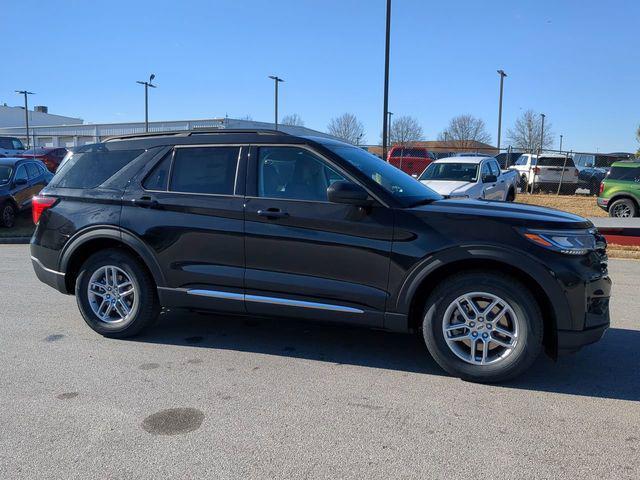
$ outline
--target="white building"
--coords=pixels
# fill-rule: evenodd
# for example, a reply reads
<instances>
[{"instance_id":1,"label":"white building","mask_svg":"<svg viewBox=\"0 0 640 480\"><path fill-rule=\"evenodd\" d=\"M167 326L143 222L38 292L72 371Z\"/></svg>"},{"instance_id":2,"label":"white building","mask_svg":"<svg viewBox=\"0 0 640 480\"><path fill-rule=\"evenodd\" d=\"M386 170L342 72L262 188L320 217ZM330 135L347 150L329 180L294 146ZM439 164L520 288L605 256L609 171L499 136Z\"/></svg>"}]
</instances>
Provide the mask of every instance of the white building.
<instances>
[{"instance_id":1,"label":"white building","mask_svg":"<svg viewBox=\"0 0 640 480\"><path fill-rule=\"evenodd\" d=\"M145 129L144 122L93 124L84 124L81 119L72 119L77 120L76 124L51 124L45 125L29 124L30 145L56 147L71 147L98 142L112 136L143 133ZM214 119L149 122L149 132L157 132L208 129L274 129L273 123L225 118L212 118ZM11 136L20 138L26 144L26 132L24 124L24 110L20 109L23 115L22 120L18 122L18 126L0 128L0 136ZM304 127L279 125L279 130L296 135L318 136L335 138L327 134Z\"/></svg>"},{"instance_id":2,"label":"white building","mask_svg":"<svg viewBox=\"0 0 640 480\"><path fill-rule=\"evenodd\" d=\"M49 114L46 106L37 106L32 110L28 111L30 127L35 126L66 125L73 125L82 124L83 120L79 118L69 117L58 115ZM25 122L25 111L23 107L17 106L13 107L5 105L0 105L0 128L20 126L24 126Z\"/></svg>"}]
</instances>

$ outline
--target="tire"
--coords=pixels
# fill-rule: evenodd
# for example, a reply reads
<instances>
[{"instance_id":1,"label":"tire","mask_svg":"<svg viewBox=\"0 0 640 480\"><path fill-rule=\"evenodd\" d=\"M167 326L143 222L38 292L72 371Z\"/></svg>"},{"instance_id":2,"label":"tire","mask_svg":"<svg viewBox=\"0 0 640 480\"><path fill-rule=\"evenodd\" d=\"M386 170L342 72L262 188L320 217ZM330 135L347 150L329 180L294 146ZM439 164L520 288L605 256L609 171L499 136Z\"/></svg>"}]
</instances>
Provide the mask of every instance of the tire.
<instances>
[{"instance_id":1,"label":"tire","mask_svg":"<svg viewBox=\"0 0 640 480\"><path fill-rule=\"evenodd\" d=\"M513 202L515 199L516 195L514 189L512 189L510 188L505 198L505 201L508 202Z\"/></svg>"},{"instance_id":2,"label":"tire","mask_svg":"<svg viewBox=\"0 0 640 480\"><path fill-rule=\"evenodd\" d=\"M635 203L631 199L627 198L623 198L615 201L608 206L608 212L610 217L625 218L634 217L638 217L638 209Z\"/></svg>"},{"instance_id":3,"label":"tire","mask_svg":"<svg viewBox=\"0 0 640 480\"><path fill-rule=\"evenodd\" d=\"M89 257L82 266L76 279L75 292L78 307L86 323L95 331L106 337L123 338L134 336L153 323L159 315L160 307L155 283L147 270L136 258L124 251L116 249L107 249L96 253ZM122 285L116 290L114 286L114 279ZM89 287L90 281L92 285L91 291ZM128 293L130 287L132 292ZM99 304L100 308L96 311Z\"/></svg>"},{"instance_id":4,"label":"tire","mask_svg":"<svg viewBox=\"0 0 640 480\"><path fill-rule=\"evenodd\" d=\"M12 228L15 223L16 210L14 206L9 202L5 202L0 209L0 225L7 228Z\"/></svg>"},{"instance_id":5,"label":"tire","mask_svg":"<svg viewBox=\"0 0 640 480\"><path fill-rule=\"evenodd\" d=\"M524 175L522 175L519 180L518 185L519 187L521 192L524 193L527 191L528 187L528 181L526 176Z\"/></svg>"},{"instance_id":6,"label":"tire","mask_svg":"<svg viewBox=\"0 0 640 480\"><path fill-rule=\"evenodd\" d=\"M539 355L542 347L543 323L540 309L531 292L516 279L508 276L476 271L452 276L441 283L432 293L427 301L424 313L422 329L425 343L434 360L448 373L470 382L489 383L502 382L515 378L529 368ZM444 329L452 319L457 326L462 317L455 301L466 294L471 298L486 298L486 303L475 303L476 307L488 309L488 303L497 299L501 301L489 313L483 310L460 329L445 334ZM477 350L472 363L469 342L475 337ZM468 301L459 299L459 305L467 309L467 317L471 317ZM509 348L496 344L498 340L513 346ZM499 319L498 311L505 309L506 313ZM510 331L510 337L502 336L502 331ZM456 334L459 339L466 338L470 340L451 340ZM486 359L481 355L487 345ZM471 338L474 331L477 336ZM451 335L448 340L444 335ZM482 339L487 334L487 340Z\"/></svg>"}]
</instances>

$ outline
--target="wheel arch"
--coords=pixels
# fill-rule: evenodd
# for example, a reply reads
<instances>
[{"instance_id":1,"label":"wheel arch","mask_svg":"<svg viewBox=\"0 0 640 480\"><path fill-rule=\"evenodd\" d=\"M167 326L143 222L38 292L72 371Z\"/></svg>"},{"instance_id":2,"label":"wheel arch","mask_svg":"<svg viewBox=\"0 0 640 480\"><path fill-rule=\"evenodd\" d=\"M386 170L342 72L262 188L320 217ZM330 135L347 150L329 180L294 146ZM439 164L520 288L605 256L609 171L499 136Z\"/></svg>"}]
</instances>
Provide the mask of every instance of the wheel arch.
<instances>
[{"instance_id":1,"label":"wheel arch","mask_svg":"<svg viewBox=\"0 0 640 480\"><path fill-rule=\"evenodd\" d=\"M165 279L159 264L152 251L136 236L119 228L109 226L88 229L77 233L67 244L61 255L59 270L65 273L65 287L68 293L73 293L76 279L81 266L90 255L100 250L108 248L117 248L125 250L136 258L148 270L157 286L165 286Z\"/></svg>"},{"instance_id":2,"label":"wheel arch","mask_svg":"<svg viewBox=\"0 0 640 480\"><path fill-rule=\"evenodd\" d=\"M472 271L491 272L510 275L518 280L531 291L541 310L544 324L544 334L543 341L547 353L554 358L557 354L557 330L562 322L570 322L571 316L567 301L559 292L557 283L543 267L520 254L517 258L506 255L501 251L476 249L476 250L449 251L440 258L428 261L417 270L412 279L405 283L405 287L398 296L396 308L407 316L409 330L417 331L421 327L422 317L428 296L438 283L453 275Z\"/></svg>"}]
</instances>

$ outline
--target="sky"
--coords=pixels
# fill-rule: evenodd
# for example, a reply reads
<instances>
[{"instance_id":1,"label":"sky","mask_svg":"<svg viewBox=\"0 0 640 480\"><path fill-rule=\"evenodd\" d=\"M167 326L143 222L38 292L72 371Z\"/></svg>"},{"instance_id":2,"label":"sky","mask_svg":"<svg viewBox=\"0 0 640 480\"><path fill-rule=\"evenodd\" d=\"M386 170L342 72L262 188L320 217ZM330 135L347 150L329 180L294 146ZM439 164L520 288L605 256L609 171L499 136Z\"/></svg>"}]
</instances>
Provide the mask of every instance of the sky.
<instances>
[{"instance_id":1,"label":"sky","mask_svg":"<svg viewBox=\"0 0 640 480\"><path fill-rule=\"evenodd\" d=\"M144 120L144 89L134 82L155 73L157 89L150 91L150 121L249 116L258 121L273 121L273 73L285 79L280 89L280 114L299 114L309 128L325 131L330 119L350 111L364 123L366 143L379 143L382 128L384 52L385 0L312 0L108 1L2 0L0 102L19 106L21 99L13 90L26 89L36 92L29 102L48 106L51 113L83 118L88 123ZM544 113L557 140L562 133L564 149L605 152L638 150L635 132L640 122L640 2L633 0L440 0L393 0L392 17L389 111L418 118L427 139L435 139L454 115L471 114L484 120L495 145L497 129L499 78L496 69L506 70L502 137L527 108Z\"/></svg>"}]
</instances>

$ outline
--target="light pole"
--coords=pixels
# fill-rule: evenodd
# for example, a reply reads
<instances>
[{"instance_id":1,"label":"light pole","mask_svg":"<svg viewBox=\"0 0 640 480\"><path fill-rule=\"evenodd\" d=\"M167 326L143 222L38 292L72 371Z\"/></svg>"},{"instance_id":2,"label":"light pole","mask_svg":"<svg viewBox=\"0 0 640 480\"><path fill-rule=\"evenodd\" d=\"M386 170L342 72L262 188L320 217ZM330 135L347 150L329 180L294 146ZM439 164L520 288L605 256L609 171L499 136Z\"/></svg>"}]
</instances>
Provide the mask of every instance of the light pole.
<instances>
[{"instance_id":1,"label":"light pole","mask_svg":"<svg viewBox=\"0 0 640 480\"><path fill-rule=\"evenodd\" d=\"M501 140L501 129L502 117L503 95L503 85L504 79L507 75L502 69L497 71L500 76L500 82L499 105L498 127L497 142L497 147L498 151L500 150Z\"/></svg>"},{"instance_id":2,"label":"light pole","mask_svg":"<svg viewBox=\"0 0 640 480\"><path fill-rule=\"evenodd\" d=\"M560 140L559 151L562 152L563 136L564 135L560 134Z\"/></svg>"},{"instance_id":3,"label":"light pole","mask_svg":"<svg viewBox=\"0 0 640 480\"><path fill-rule=\"evenodd\" d=\"M155 88L157 87L151 82L155 79L155 74L151 74L149 80L150 81L137 81L138 84L144 85L145 89L145 132L149 132L148 117L148 87Z\"/></svg>"},{"instance_id":4,"label":"light pole","mask_svg":"<svg viewBox=\"0 0 640 480\"><path fill-rule=\"evenodd\" d=\"M388 143L387 141L388 147L391 147L392 139L391 141L392 135L392 121L391 117L393 114L394 113L389 111L387 112L388 116Z\"/></svg>"},{"instance_id":5,"label":"light pole","mask_svg":"<svg viewBox=\"0 0 640 480\"><path fill-rule=\"evenodd\" d=\"M32 95L35 93L25 90L15 90L16 93L24 96L25 121L26 130L27 148L30 148L29 121L28 114L28 95Z\"/></svg>"},{"instance_id":6,"label":"light pole","mask_svg":"<svg viewBox=\"0 0 640 480\"><path fill-rule=\"evenodd\" d=\"M388 129L388 100L389 78L389 58L390 36L391 8L391 0L387 0L386 11L386 28L385 51L385 60L384 83L383 118L383 160L387 161Z\"/></svg>"},{"instance_id":7,"label":"light pole","mask_svg":"<svg viewBox=\"0 0 640 480\"><path fill-rule=\"evenodd\" d=\"M278 130L278 84L282 82L284 82L284 80L275 75L270 75L269 78L274 80L275 88L275 111L274 109L275 115L274 122L275 126L275 130Z\"/></svg>"},{"instance_id":8,"label":"light pole","mask_svg":"<svg viewBox=\"0 0 640 480\"><path fill-rule=\"evenodd\" d=\"M542 121L541 128L540 145L539 152L537 153L541 154L542 153L544 137L544 123L546 115L543 113L540 114Z\"/></svg>"}]
</instances>

